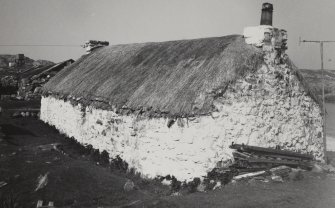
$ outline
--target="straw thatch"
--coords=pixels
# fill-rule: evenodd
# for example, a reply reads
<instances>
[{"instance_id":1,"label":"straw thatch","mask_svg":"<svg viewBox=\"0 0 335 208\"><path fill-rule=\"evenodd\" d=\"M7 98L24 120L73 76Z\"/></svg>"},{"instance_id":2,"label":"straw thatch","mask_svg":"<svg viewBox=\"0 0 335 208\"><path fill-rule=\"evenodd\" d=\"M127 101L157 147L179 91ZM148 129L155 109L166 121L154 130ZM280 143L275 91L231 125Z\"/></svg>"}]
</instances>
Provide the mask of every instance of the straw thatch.
<instances>
[{"instance_id":1,"label":"straw thatch","mask_svg":"<svg viewBox=\"0 0 335 208\"><path fill-rule=\"evenodd\" d=\"M213 110L212 102L217 93L228 85L249 72L257 70L263 60L261 51L253 46L247 45L242 37L237 35L189 40L183 40L153 43L147 43L120 45L111 46L99 48L92 53L82 57L65 70L61 71L44 86L44 92L60 97L74 97L85 105L92 105L99 108L108 108L112 106L117 109L121 108L135 110L142 109L166 113L171 116L181 117L199 114L205 114Z\"/></svg>"}]
</instances>

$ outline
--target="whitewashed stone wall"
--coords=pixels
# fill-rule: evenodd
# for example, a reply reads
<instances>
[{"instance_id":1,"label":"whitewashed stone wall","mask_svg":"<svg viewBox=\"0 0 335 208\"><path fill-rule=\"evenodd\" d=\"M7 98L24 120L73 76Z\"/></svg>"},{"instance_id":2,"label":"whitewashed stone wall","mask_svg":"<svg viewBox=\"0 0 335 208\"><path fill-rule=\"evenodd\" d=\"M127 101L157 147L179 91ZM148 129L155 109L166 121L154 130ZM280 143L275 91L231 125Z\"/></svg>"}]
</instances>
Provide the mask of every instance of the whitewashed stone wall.
<instances>
[{"instance_id":1,"label":"whitewashed stone wall","mask_svg":"<svg viewBox=\"0 0 335 208\"><path fill-rule=\"evenodd\" d=\"M195 177L204 176L220 162L232 158L231 151L228 146L233 142L266 147L274 147L279 144L283 149L298 151L304 153L312 153L318 161L323 159L322 126L322 120L320 108L306 93L297 78L286 65L277 65L267 62L255 73L250 74L229 87L222 97L216 99L214 104L218 111L206 116L179 119L169 128L167 127L168 119L160 118L146 119L133 116L121 116L111 111L100 110L89 107L84 108L80 105L72 106L70 102L56 99L51 96L42 98L41 109L41 119L68 136L74 138L83 144L89 144L100 150L107 150L112 157L119 156L129 164L130 168L134 168L146 177L152 178L158 176L173 175L179 180L191 180Z\"/></svg>"},{"instance_id":2,"label":"whitewashed stone wall","mask_svg":"<svg viewBox=\"0 0 335 208\"><path fill-rule=\"evenodd\" d=\"M264 43L265 35L266 32L270 33L274 28L273 26L267 25L258 25L260 26L255 26L245 27L243 31L243 35L247 44L251 44L257 46L257 47L261 47Z\"/></svg>"}]
</instances>

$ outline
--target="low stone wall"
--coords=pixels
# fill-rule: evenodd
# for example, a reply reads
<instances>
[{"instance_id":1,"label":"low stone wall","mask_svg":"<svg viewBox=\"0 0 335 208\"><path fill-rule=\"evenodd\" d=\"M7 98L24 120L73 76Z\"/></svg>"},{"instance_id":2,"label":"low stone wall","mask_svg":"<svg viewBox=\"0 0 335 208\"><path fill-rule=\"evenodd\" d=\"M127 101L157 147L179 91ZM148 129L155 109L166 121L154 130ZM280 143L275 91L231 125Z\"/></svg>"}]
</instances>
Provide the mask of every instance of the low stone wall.
<instances>
[{"instance_id":1,"label":"low stone wall","mask_svg":"<svg viewBox=\"0 0 335 208\"><path fill-rule=\"evenodd\" d=\"M168 127L169 119L165 118L155 118L149 119L134 115L128 116L122 116L110 111L95 109L89 106L85 108L79 104L74 106L68 101L59 100L51 96L41 98L41 119L47 123L54 126L61 132L83 144L90 144L96 149L108 151L111 157L119 156L128 163L130 168L134 168L144 176L152 178L158 176L173 175L179 180L191 180L195 177L200 177L204 176L221 162L232 157L229 146L232 142L265 147L274 147L279 144L283 149L293 150L304 153L312 153L318 161L323 159L323 142L322 120L320 107L305 91L298 79L286 65L274 65L268 62L262 68L229 86L223 96L216 99L214 104L218 111L206 116L176 119L172 126Z\"/></svg>"}]
</instances>

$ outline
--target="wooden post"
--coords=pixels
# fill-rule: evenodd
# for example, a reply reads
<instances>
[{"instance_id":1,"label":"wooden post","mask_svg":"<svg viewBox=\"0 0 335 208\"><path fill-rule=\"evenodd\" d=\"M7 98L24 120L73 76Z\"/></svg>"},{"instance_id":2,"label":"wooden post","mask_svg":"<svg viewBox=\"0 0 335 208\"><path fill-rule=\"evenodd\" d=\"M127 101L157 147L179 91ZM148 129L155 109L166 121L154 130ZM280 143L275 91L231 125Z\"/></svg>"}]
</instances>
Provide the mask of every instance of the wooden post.
<instances>
[{"instance_id":1,"label":"wooden post","mask_svg":"<svg viewBox=\"0 0 335 208\"><path fill-rule=\"evenodd\" d=\"M322 83L322 105L323 123L323 134L324 152L324 158L326 163L327 161L327 147L326 130L326 116L325 97L325 87L324 72L323 53L323 44L326 43L335 43L335 41L331 40L316 41L314 40L303 40L302 42L299 36L299 46L301 42L306 43L304 42L319 43L320 45L321 64Z\"/></svg>"},{"instance_id":2,"label":"wooden post","mask_svg":"<svg viewBox=\"0 0 335 208\"><path fill-rule=\"evenodd\" d=\"M324 72L323 55L323 41L320 41L320 49L321 61L321 65L322 83L322 92L323 112L323 133L324 151L324 156L326 163L327 161L327 147L326 130L326 118L325 101L325 87Z\"/></svg>"}]
</instances>

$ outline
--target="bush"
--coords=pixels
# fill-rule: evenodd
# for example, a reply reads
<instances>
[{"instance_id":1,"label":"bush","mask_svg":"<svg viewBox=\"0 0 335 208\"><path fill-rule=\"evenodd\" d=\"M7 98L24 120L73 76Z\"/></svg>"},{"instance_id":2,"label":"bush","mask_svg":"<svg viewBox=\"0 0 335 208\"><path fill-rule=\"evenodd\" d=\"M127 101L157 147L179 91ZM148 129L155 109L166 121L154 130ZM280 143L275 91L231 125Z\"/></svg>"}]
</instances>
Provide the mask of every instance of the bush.
<instances>
[{"instance_id":1,"label":"bush","mask_svg":"<svg viewBox=\"0 0 335 208\"><path fill-rule=\"evenodd\" d=\"M190 193L193 193L197 191L197 188L198 186L201 182L200 178L194 178L193 181L189 182L187 185L188 189Z\"/></svg>"},{"instance_id":2,"label":"bush","mask_svg":"<svg viewBox=\"0 0 335 208\"><path fill-rule=\"evenodd\" d=\"M109 163L109 153L105 150L101 152L100 159L100 163L103 165L108 165Z\"/></svg>"},{"instance_id":3,"label":"bush","mask_svg":"<svg viewBox=\"0 0 335 208\"><path fill-rule=\"evenodd\" d=\"M122 160L120 156L118 155L113 159L112 158L111 163L110 165L111 169L117 169L122 171L125 172L128 170L128 163Z\"/></svg>"},{"instance_id":4,"label":"bush","mask_svg":"<svg viewBox=\"0 0 335 208\"><path fill-rule=\"evenodd\" d=\"M91 153L91 155L90 155L94 162L100 162L100 151L96 149L93 149Z\"/></svg>"},{"instance_id":5,"label":"bush","mask_svg":"<svg viewBox=\"0 0 335 208\"><path fill-rule=\"evenodd\" d=\"M173 192L178 192L181 188L181 182L177 180L173 175L171 178L172 181L171 186L172 193Z\"/></svg>"}]
</instances>

